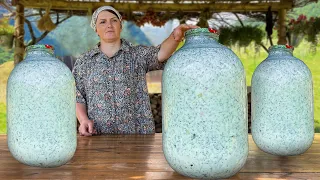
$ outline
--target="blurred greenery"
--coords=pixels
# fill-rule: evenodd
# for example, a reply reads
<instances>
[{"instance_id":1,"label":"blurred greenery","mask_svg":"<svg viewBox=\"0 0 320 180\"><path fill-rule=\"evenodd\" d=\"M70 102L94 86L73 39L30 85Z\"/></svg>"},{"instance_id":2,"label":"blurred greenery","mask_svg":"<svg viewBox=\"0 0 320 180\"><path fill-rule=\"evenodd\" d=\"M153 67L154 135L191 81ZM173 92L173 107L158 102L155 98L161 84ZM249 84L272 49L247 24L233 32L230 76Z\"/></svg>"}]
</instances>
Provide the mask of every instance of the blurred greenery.
<instances>
[{"instance_id":1,"label":"blurred greenery","mask_svg":"<svg viewBox=\"0 0 320 180\"><path fill-rule=\"evenodd\" d=\"M6 90L7 80L9 75L13 68L13 61L10 61L3 64L0 64L0 134L6 133L6 95Z\"/></svg>"},{"instance_id":2,"label":"blurred greenery","mask_svg":"<svg viewBox=\"0 0 320 180\"><path fill-rule=\"evenodd\" d=\"M292 18L296 18L301 14L307 15L309 17L318 17L320 14L320 1L316 3L311 3L303 7L293 9L293 10L288 12L289 18L291 17Z\"/></svg>"},{"instance_id":3,"label":"blurred greenery","mask_svg":"<svg viewBox=\"0 0 320 180\"><path fill-rule=\"evenodd\" d=\"M9 34L13 35L14 31L14 27L10 25L9 24L9 18L0 18L0 35L4 35Z\"/></svg>"},{"instance_id":4,"label":"blurred greenery","mask_svg":"<svg viewBox=\"0 0 320 180\"><path fill-rule=\"evenodd\" d=\"M6 108L5 104L1 103L0 104L0 134L5 134L6 132Z\"/></svg>"},{"instance_id":5,"label":"blurred greenery","mask_svg":"<svg viewBox=\"0 0 320 180\"><path fill-rule=\"evenodd\" d=\"M4 63L5 62L9 61L13 61L13 54L14 56L13 51L13 49L8 49L0 46L0 65Z\"/></svg>"}]
</instances>

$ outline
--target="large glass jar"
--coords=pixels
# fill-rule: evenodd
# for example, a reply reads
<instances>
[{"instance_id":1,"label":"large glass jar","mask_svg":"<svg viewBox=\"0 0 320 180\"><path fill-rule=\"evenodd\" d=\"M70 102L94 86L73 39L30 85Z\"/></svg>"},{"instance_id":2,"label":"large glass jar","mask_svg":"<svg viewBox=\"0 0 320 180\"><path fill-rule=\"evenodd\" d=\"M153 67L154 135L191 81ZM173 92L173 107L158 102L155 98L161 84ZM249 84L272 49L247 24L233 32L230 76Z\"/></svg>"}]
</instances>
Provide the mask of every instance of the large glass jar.
<instances>
[{"instance_id":1,"label":"large glass jar","mask_svg":"<svg viewBox=\"0 0 320 180\"><path fill-rule=\"evenodd\" d=\"M205 28L199 28L186 31L185 35L186 39L184 46L177 51L168 61L163 72L162 92L163 138L163 149L166 159L171 167L180 174L194 178L203 178L207 179L226 178L235 174L242 168L246 161L248 153L247 100L245 74L243 66L238 57L228 48L222 45L218 41L218 35L214 30Z\"/></svg>"},{"instance_id":2,"label":"large glass jar","mask_svg":"<svg viewBox=\"0 0 320 180\"><path fill-rule=\"evenodd\" d=\"M44 167L54 167L62 165L69 161L73 156L75 152L77 144L76 118L75 109L76 104L75 97L75 81L71 72L65 64L54 57L53 48L48 45L34 45L27 48L25 59L14 68L9 77L7 87L7 136L9 149L14 158L26 165Z\"/></svg>"},{"instance_id":3,"label":"large glass jar","mask_svg":"<svg viewBox=\"0 0 320 180\"><path fill-rule=\"evenodd\" d=\"M311 146L314 136L314 123L313 100L313 89L311 72L304 62L293 56L292 51L292 47L284 45L277 45L270 48L268 57L257 67L253 75L252 80L252 135L255 143L260 149L268 153L281 156L296 155L303 153Z\"/></svg>"}]
</instances>

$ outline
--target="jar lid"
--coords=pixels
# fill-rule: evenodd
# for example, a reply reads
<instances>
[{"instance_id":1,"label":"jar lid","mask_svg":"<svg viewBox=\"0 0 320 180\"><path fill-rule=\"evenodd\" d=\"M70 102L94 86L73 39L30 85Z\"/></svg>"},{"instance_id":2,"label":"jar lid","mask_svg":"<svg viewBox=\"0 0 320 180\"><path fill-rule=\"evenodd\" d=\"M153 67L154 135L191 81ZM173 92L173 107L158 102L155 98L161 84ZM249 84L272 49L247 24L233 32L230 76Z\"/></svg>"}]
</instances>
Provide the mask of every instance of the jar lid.
<instances>
[{"instance_id":1,"label":"jar lid","mask_svg":"<svg viewBox=\"0 0 320 180\"><path fill-rule=\"evenodd\" d=\"M49 52L50 54L54 54L54 47L50 45L46 44L37 44L35 45L31 45L27 47L26 46L26 51L35 50L45 50Z\"/></svg>"}]
</instances>

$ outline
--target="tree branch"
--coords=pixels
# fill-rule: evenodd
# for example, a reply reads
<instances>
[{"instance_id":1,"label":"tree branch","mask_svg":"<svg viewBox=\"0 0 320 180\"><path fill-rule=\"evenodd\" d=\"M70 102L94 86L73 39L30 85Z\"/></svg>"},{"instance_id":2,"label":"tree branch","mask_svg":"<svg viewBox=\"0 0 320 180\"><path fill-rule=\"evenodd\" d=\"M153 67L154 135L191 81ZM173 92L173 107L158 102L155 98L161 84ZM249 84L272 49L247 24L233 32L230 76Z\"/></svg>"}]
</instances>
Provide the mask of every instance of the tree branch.
<instances>
[{"instance_id":1,"label":"tree branch","mask_svg":"<svg viewBox=\"0 0 320 180\"><path fill-rule=\"evenodd\" d=\"M27 44L27 46L29 46L37 43L46 37L51 31L45 31L40 37L36 38ZM63 22L71 17L71 15L68 15L67 17L60 21L56 21L58 22L56 23L55 24L57 25ZM59 14L57 14L57 19L59 20ZM33 34L33 31L32 32Z\"/></svg>"},{"instance_id":2,"label":"tree branch","mask_svg":"<svg viewBox=\"0 0 320 180\"><path fill-rule=\"evenodd\" d=\"M267 48L265 47L266 46L261 43L258 44L263 47L264 50L268 53L269 52Z\"/></svg>"},{"instance_id":3,"label":"tree branch","mask_svg":"<svg viewBox=\"0 0 320 180\"><path fill-rule=\"evenodd\" d=\"M226 24L231 27L235 27L229 23L228 22L223 19L225 18L221 18L223 17L219 14L221 13L217 13L218 17L219 15L219 20L220 20Z\"/></svg>"},{"instance_id":4,"label":"tree branch","mask_svg":"<svg viewBox=\"0 0 320 180\"><path fill-rule=\"evenodd\" d=\"M37 43L43 39L50 31L45 31L41 36L36 39L34 43L30 42L30 44L29 42L27 46L29 46Z\"/></svg>"},{"instance_id":5,"label":"tree branch","mask_svg":"<svg viewBox=\"0 0 320 180\"><path fill-rule=\"evenodd\" d=\"M222 25L219 25L213 22L214 21L209 21L208 23L211 27L220 27ZM212 26L212 25L213 25L214 26Z\"/></svg>"},{"instance_id":6,"label":"tree branch","mask_svg":"<svg viewBox=\"0 0 320 180\"><path fill-rule=\"evenodd\" d=\"M43 9L39 9L39 14L42 18L43 17L42 10Z\"/></svg>"},{"instance_id":7,"label":"tree branch","mask_svg":"<svg viewBox=\"0 0 320 180\"><path fill-rule=\"evenodd\" d=\"M273 44L272 37L270 36L268 36L269 42L270 40L270 45L273 46Z\"/></svg>"},{"instance_id":8,"label":"tree branch","mask_svg":"<svg viewBox=\"0 0 320 180\"><path fill-rule=\"evenodd\" d=\"M25 17L39 16L42 16L42 14L38 13L33 14L25 15ZM55 14L57 12L52 12L49 14Z\"/></svg>"},{"instance_id":9,"label":"tree branch","mask_svg":"<svg viewBox=\"0 0 320 180\"><path fill-rule=\"evenodd\" d=\"M59 13L57 13L56 26L59 22Z\"/></svg>"},{"instance_id":10,"label":"tree branch","mask_svg":"<svg viewBox=\"0 0 320 180\"><path fill-rule=\"evenodd\" d=\"M0 5L2 6L11 13L13 13L13 11L11 7L4 1L0 1Z\"/></svg>"},{"instance_id":11,"label":"tree branch","mask_svg":"<svg viewBox=\"0 0 320 180\"><path fill-rule=\"evenodd\" d=\"M57 25L63 22L73 16L69 15L68 16L59 22L55 24Z\"/></svg>"},{"instance_id":12,"label":"tree branch","mask_svg":"<svg viewBox=\"0 0 320 180\"><path fill-rule=\"evenodd\" d=\"M262 12L256 12L254 13L250 12L252 13L248 12L248 13L246 12L244 13L239 13L237 14L241 14L248 17L257 20L255 21L264 22L265 20L265 14L260 13Z\"/></svg>"},{"instance_id":13,"label":"tree branch","mask_svg":"<svg viewBox=\"0 0 320 180\"><path fill-rule=\"evenodd\" d=\"M29 29L31 35L32 41L29 43L32 43L36 41L36 39L32 26L30 21L26 18L24 18L25 21Z\"/></svg>"},{"instance_id":14,"label":"tree branch","mask_svg":"<svg viewBox=\"0 0 320 180\"><path fill-rule=\"evenodd\" d=\"M240 23L243 28L244 26L244 25L242 21L238 15L237 13L233 13L237 18Z\"/></svg>"}]
</instances>

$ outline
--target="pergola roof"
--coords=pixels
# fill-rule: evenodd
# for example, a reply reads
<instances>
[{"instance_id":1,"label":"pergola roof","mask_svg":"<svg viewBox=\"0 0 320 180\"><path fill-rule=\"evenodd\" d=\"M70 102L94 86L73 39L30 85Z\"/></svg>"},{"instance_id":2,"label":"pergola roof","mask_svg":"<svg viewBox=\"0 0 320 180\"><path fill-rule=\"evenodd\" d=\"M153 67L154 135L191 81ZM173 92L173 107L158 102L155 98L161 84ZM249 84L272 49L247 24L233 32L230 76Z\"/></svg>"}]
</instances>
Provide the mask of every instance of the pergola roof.
<instances>
[{"instance_id":1,"label":"pergola roof","mask_svg":"<svg viewBox=\"0 0 320 180\"><path fill-rule=\"evenodd\" d=\"M26 8L33 8L37 9L49 7L53 10L75 11L78 14L91 12L97 8L104 5L108 5L112 6L122 13L130 11L139 11L144 12L150 10L157 12L164 12L162 11L173 12L179 11L186 12L200 12L206 9L210 11L217 12L260 12L267 11L269 6L271 6L272 11L277 11L281 9L290 9L294 7L298 7L303 6L311 2L314 2L318 0L269 0L265 1L259 0L191 0L187 1L183 0L167 0L163 1L153 0L137 0L139 1L131 0L13 0L11 5L15 5L20 2Z\"/></svg>"}]
</instances>

